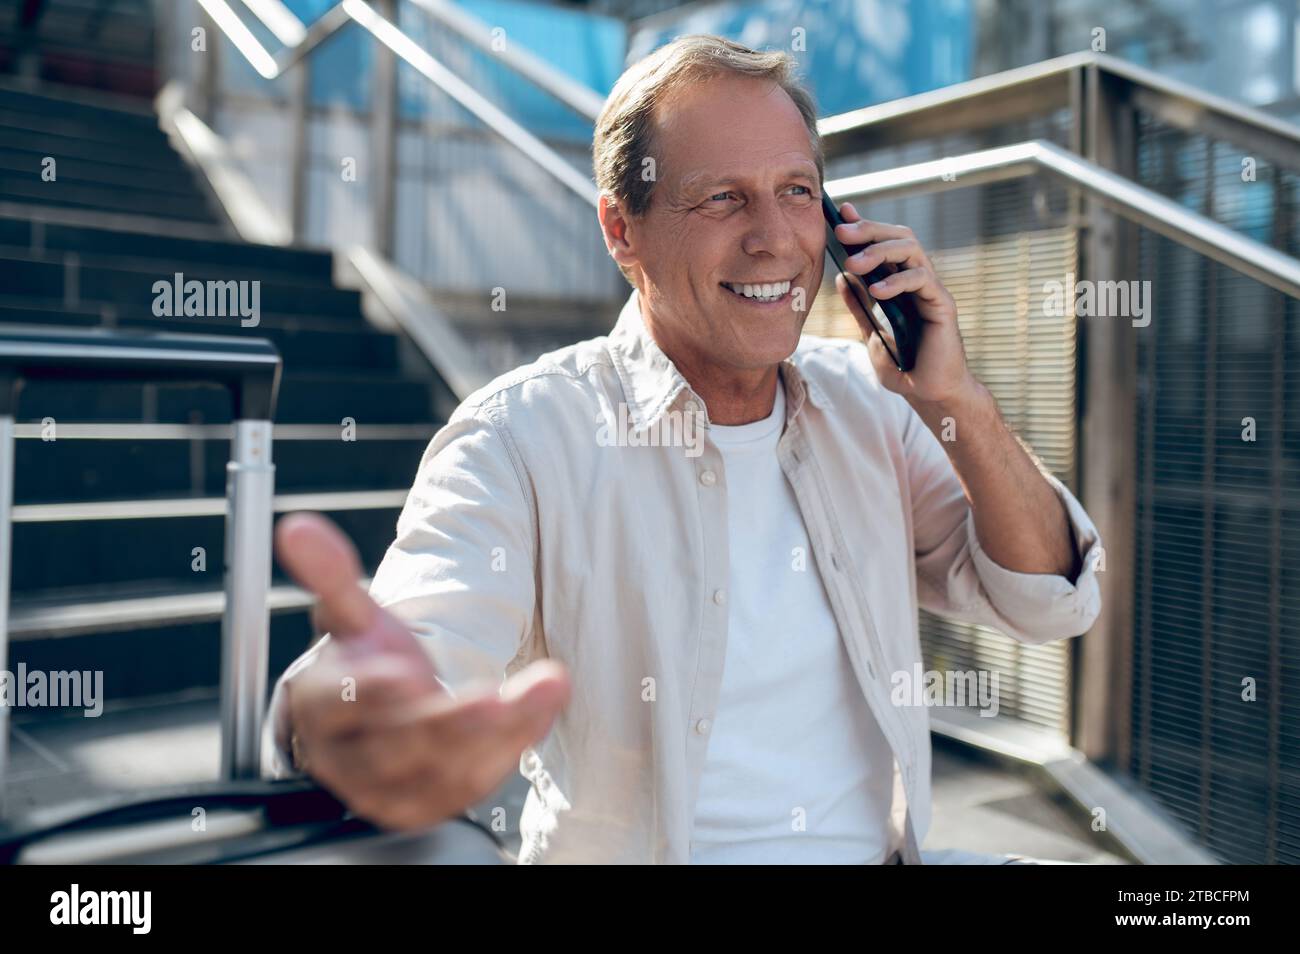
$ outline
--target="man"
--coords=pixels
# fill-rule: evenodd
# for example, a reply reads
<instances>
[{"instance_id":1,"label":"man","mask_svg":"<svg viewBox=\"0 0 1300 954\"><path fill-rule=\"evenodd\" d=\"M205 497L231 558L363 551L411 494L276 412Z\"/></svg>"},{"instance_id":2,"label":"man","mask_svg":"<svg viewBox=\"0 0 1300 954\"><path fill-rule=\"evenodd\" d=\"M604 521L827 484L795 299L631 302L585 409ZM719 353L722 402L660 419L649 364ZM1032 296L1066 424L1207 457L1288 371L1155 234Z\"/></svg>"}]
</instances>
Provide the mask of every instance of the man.
<instances>
[{"instance_id":1,"label":"man","mask_svg":"<svg viewBox=\"0 0 1300 954\"><path fill-rule=\"evenodd\" d=\"M926 708L891 699L891 683L918 663L917 605L1037 642L1084 633L1100 610L1092 557L1098 535L1076 499L1037 466L1002 422L990 393L967 370L954 304L910 229L864 220L845 202L841 241L873 244L849 264L857 274L889 261L900 270L870 291L878 300L912 292L926 323L915 371L900 375L875 337L867 344L799 337L822 278L826 235L819 205L823 168L813 106L783 53L757 53L715 36L685 36L659 49L622 76L597 123L593 147L604 241L634 290L611 335L560 350L495 381L467 400L430 444L371 592L381 611L353 585L360 570L340 540L309 517L286 518L279 531L282 560L323 599L333 638L297 662L278 685L273 710L276 746L369 818L398 827L428 824L492 791L517 753L531 787L521 820L521 862L916 862L929 820L929 740ZM866 332L870 327L841 278L836 286ZM340 684L352 678L358 701L339 703Z\"/></svg>"}]
</instances>

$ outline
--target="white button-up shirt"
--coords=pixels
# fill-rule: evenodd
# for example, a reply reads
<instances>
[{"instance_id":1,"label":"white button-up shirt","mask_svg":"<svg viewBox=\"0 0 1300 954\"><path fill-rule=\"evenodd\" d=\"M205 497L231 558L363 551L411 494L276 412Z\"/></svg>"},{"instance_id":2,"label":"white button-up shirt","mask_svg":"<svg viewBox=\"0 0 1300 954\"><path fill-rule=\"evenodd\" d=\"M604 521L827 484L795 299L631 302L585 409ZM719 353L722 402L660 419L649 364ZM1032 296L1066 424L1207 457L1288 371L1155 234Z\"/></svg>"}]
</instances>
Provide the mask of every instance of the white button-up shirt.
<instances>
[{"instance_id":1,"label":"white button-up shirt","mask_svg":"<svg viewBox=\"0 0 1300 954\"><path fill-rule=\"evenodd\" d=\"M726 473L701 400L646 331L634 291L611 334L565 348L500 377L468 398L433 439L422 460L391 546L372 581L371 595L420 634L450 689L505 676L541 657L557 658L571 671L573 697L547 737L521 757L520 772L532 783L521 819L521 862L687 863L694 810L726 656L728 553ZM929 713L923 704L891 704L891 677L921 664L917 608L992 626L1023 642L1036 643L1085 633L1099 613L1100 597L1094 567L1099 536L1077 499L1055 478L1047 478L1065 506L1083 566L1078 579L1008 571L981 550L969 504L941 444L904 399L881 387L862 342L806 337L780 368L787 394L786 427L777 447L857 682L894 755L890 842L903 861L915 864L931 818ZM280 686L312 659L314 648L294 663L278 683L269 720L276 772L286 770L290 728Z\"/></svg>"}]
</instances>

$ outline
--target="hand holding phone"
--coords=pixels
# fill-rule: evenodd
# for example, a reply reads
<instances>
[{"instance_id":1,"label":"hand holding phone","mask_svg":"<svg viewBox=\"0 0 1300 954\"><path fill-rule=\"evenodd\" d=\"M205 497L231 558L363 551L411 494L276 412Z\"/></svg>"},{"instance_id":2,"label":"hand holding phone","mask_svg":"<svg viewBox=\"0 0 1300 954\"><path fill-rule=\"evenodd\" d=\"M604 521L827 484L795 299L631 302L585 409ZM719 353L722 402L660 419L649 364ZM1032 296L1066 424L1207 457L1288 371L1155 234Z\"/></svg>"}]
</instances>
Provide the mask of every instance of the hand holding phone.
<instances>
[{"instance_id":1,"label":"hand holding phone","mask_svg":"<svg viewBox=\"0 0 1300 954\"><path fill-rule=\"evenodd\" d=\"M886 278L898 269L890 263L882 263L865 276L858 276L848 271L847 259L868 246L864 244L843 245L835 235L835 226L844 223L836 204L824 190L822 196L822 207L828 230L827 251L831 256L898 369L903 372L911 371L915 366L923 322L912 293L904 292L886 300L876 301L863 289L859 291L858 284L871 284ZM886 333L873 314L872 304L878 306L888 321L891 333Z\"/></svg>"}]
</instances>

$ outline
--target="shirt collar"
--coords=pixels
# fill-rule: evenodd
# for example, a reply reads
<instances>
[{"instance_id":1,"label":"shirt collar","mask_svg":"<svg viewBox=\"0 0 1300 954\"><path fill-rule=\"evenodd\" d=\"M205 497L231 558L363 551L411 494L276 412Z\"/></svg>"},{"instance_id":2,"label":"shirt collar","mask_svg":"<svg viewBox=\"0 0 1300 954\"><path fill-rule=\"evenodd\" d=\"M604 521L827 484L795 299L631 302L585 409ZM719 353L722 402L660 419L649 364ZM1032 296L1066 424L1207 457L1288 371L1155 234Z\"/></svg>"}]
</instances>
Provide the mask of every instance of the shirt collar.
<instances>
[{"instance_id":1,"label":"shirt collar","mask_svg":"<svg viewBox=\"0 0 1300 954\"><path fill-rule=\"evenodd\" d=\"M608 340L608 347L627 400L629 419L637 431L653 427L662 414L685 394L703 406L703 402L646 329L640 310L639 293L634 289L622 309ZM821 410L830 406L825 393L817 381L803 374L792 356L782 360L780 367L787 397L786 420L790 421L799 413L806 399Z\"/></svg>"}]
</instances>

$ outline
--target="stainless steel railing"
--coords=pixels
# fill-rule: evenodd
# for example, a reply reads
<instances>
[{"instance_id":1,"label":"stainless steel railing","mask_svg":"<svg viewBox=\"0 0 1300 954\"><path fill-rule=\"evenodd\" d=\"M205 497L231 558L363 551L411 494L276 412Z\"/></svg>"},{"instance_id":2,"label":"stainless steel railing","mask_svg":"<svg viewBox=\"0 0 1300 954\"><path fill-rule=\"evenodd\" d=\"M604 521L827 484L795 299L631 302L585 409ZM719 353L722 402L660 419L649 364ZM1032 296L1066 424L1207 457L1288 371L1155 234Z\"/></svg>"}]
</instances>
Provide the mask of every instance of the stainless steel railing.
<instances>
[{"instance_id":1,"label":"stainless steel railing","mask_svg":"<svg viewBox=\"0 0 1300 954\"><path fill-rule=\"evenodd\" d=\"M1300 261L1075 155L1051 142L1037 140L825 182L827 190L837 197L847 195L880 198L920 191L930 192L1007 180L1044 172L1074 186L1126 218L1295 298L1300 298Z\"/></svg>"},{"instance_id":2,"label":"stainless steel railing","mask_svg":"<svg viewBox=\"0 0 1300 954\"><path fill-rule=\"evenodd\" d=\"M294 88L294 109L298 116L290 165L296 178L292 190L294 234L301 235L306 197L303 176L306 165L306 61L315 50L345 27L355 24L581 199L594 208L598 193L590 178L504 112L404 33L387 17L363 0L343 0L306 27L278 0L244 0L244 4L285 47L274 56L261 43L226 0L196 0L217 27L258 74L269 80L279 79L296 67L301 71ZM470 42L490 52L529 82L548 92L583 117L595 120L604 98L566 76L515 44L499 50L493 47L490 28L471 15L441 0L415 0L421 9ZM385 73L375 114L377 147L382 178L375 207L377 247L387 257L391 252L391 241L395 138L395 86L390 69L380 64Z\"/></svg>"},{"instance_id":3,"label":"stainless steel railing","mask_svg":"<svg viewBox=\"0 0 1300 954\"><path fill-rule=\"evenodd\" d=\"M1083 70L1100 71L1141 89L1146 101L1166 114L1193 123L1214 122L1239 132L1246 130L1272 154L1290 155L1300 164L1300 128L1103 54L1080 53L908 98L822 119L818 125L830 157L849 150L867 133L878 143L882 128L909 125L926 135L936 113L951 119L950 110L961 110L969 126L1042 110L1070 98ZM1300 297L1300 262L1051 143L1038 140L826 183L830 192L868 197L915 190L931 190L1018 177L1042 170L1073 185L1116 212L1290 295ZM354 22L594 208L599 194L590 179L469 86L364 0L343 0L307 28L278 0L243 0L244 4L285 46L275 57L265 49L225 0L197 0L235 47L262 76L276 80L346 26ZM443 0L413 0L419 7L468 40L500 57L502 62L585 117L594 119L602 103L599 95L571 81L522 48L493 49L488 26Z\"/></svg>"},{"instance_id":4,"label":"stainless steel railing","mask_svg":"<svg viewBox=\"0 0 1300 954\"><path fill-rule=\"evenodd\" d=\"M141 335L99 330L54 329L9 325L0 327L0 672L6 670L13 500L15 419L22 385L31 380L171 380L204 381L225 386L231 394L234 437L228 475L228 517L226 547L227 612L223 621L221 720L222 730L221 768L224 779L256 777L259 771L263 700L266 691L269 638L267 596L271 575L271 536L274 471L270 451L271 430L281 371L281 356L268 340L162 333ZM0 699L0 815L3 811L3 785L7 760L9 707Z\"/></svg>"}]
</instances>

